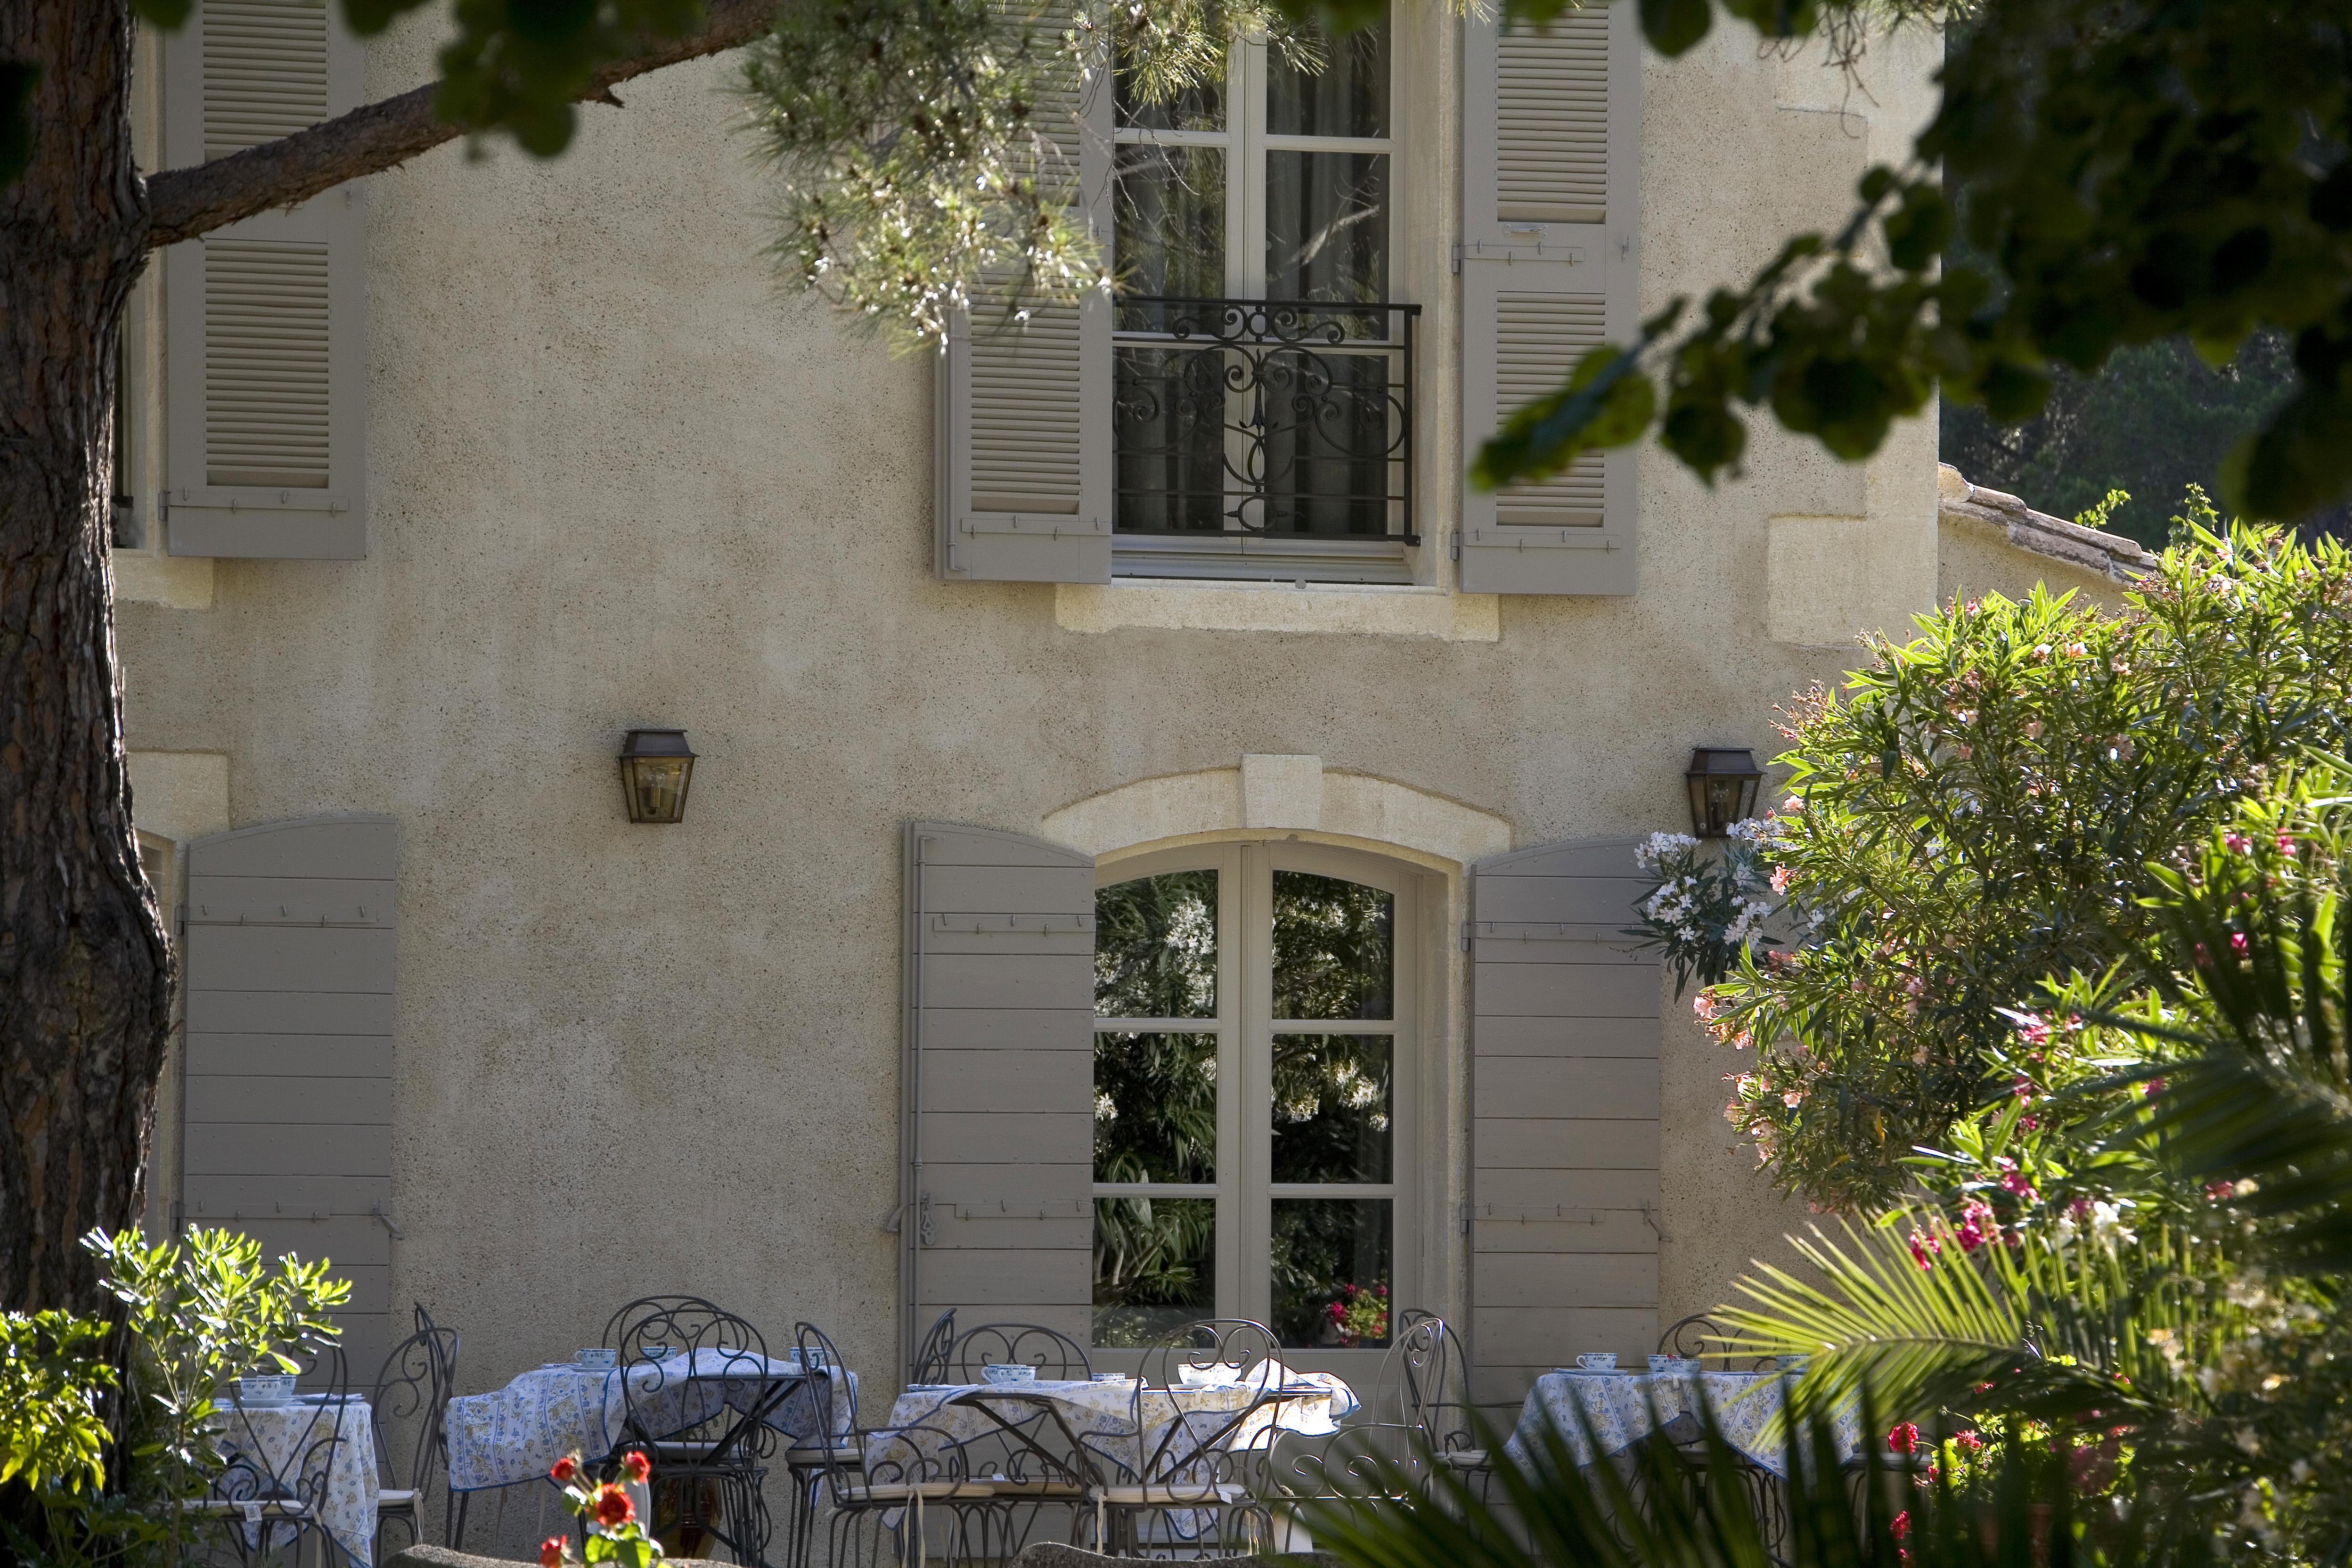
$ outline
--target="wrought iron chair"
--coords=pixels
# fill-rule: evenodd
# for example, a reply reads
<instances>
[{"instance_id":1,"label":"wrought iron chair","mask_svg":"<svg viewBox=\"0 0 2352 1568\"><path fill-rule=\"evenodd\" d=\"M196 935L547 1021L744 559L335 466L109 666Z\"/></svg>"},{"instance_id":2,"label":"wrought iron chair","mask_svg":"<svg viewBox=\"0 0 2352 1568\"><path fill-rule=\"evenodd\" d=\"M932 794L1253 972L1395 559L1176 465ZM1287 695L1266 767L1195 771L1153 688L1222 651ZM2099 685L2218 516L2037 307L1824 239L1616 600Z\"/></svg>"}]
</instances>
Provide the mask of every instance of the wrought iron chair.
<instances>
[{"instance_id":1,"label":"wrought iron chair","mask_svg":"<svg viewBox=\"0 0 2352 1568\"><path fill-rule=\"evenodd\" d=\"M189 1505L189 1512L218 1521L234 1555L243 1563L264 1560L289 1545L298 1563L305 1535L329 1540L322 1514L338 1452L347 1438L346 1423L360 1418L350 1406L348 1370L341 1347L331 1342L303 1342L284 1352L296 1364L298 1385L310 1385L292 1406L247 1406L234 1383L225 1392L228 1404L213 1440L228 1461L204 1499Z\"/></svg>"},{"instance_id":2,"label":"wrought iron chair","mask_svg":"<svg viewBox=\"0 0 2352 1568\"><path fill-rule=\"evenodd\" d=\"M446 1479L447 1473L446 1405L454 1387L460 1340L457 1331L438 1327L420 1302L415 1306L415 1331L395 1347L384 1362L373 1385L371 1409L379 1476L378 1541L385 1524L396 1519L405 1527L412 1546L421 1541L423 1503L436 1477ZM415 1424L405 1446L409 1460L404 1471L394 1463L395 1445L386 1422ZM460 1527L453 1501L444 1536Z\"/></svg>"},{"instance_id":3,"label":"wrought iron chair","mask_svg":"<svg viewBox=\"0 0 2352 1568\"><path fill-rule=\"evenodd\" d=\"M856 1427L846 1381L824 1375L806 1381L820 1432L836 1436L835 1441L807 1446L795 1475L813 1474L814 1483L796 1494L793 1563L803 1565L810 1560L814 1517L820 1501L828 1509L828 1563L835 1568L877 1563L886 1539L897 1563L929 1563L934 1520L944 1522L942 1559L951 1563L1009 1555L989 1551L991 1487L967 1478L961 1447L948 1432L923 1426L863 1432ZM803 1365L809 1364L813 1350L824 1365L840 1365L829 1338L805 1321L795 1328ZM871 1545L861 1552L860 1534L871 1528Z\"/></svg>"},{"instance_id":4,"label":"wrought iron chair","mask_svg":"<svg viewBox=\"0 0 2352 1568\"><path fill-rule=\"evenodd\" d=\"M1469 1400L1467 1358L1458 1338L1441 1316L1413 1308L1401 1314L1402 1332L1391 1350L1382 1374L1383 1389L1393 1377L1399 1422L1419 1434L1432 1466L1443 1466L1462 1478L1482 1500L1487 1496L1495 1472L1492 1457L1485 1446Z\"/></svg>"},{"instance_id":5,"label":"wrought iron chair","mask_svg":"<svg viewBox=\"0 0 2352 1568\"><path fill-rule=\"evenodd\" d=\"M698 1297L645 1298L622 1307L608 1324L604 1341L619 1352L625 1415L621 1437L603 1464L607 1474L616 1473L624 1453L639 1449L652 1461L654 1481L677 1488L680 1551L690 1551L705 1532L730 1549L740 1564L762 1564L772 1526L764 1497L766 1462L777 1444L769 1418L798 1381L770 1363L763 1337L749 1321ZM705 1500L706 1486L718 1496L715 1518Z\"/></svg>"},{"instance_id":6,"label":"wrought iron chair","mask_svg":"<svg viewBox=\"0 0 2352 1568\"><path fill-rule=\"evenodd\" d=\"M1273 1537L1273 1519L1263 1498L1281 1405L1301 1397L1284 1384L1276 1336L1262 1323L1245 1320L1203 1320L1147 1352L1131 1408L1132 1434L1098 1450L1109 1478L1088 1490L1100 1549L1124 1555L1217 1555L1238 1548L1263 1551ZM1187 1398L1187 1393L1219 1386L1239 1390L1238 1396L1214 1407ZM1152 1418L1164 1400L1171 1417L1154 1427Z\"/></svg>"},{"instance_id":7,"label":"wrought iron chair","mask_svg":"<svg viewBox=\"0 0 2352 1568\"><path fill-rule=\"evenodd\" d=\"M956 1338L955 1310L951 1308L940 1313L926 1334L910 1364L908 1380L910 1385L940 1383L945 1381L949 1366L950 1351Z\"/></svg>"},{"instance_id":8,"label":"wrought iron chair","mask_svg":"<svg viewBox=\"0 0 2352 1568\"><path fill-rule=\"evenodd\" d=\"M809 1561L817 1501L829 1466L857 1473L863 1462L857 1423L857 1388L832 1341L814 1325L804 1321L794 1324L796 1352L806 1380L804 1394L796 1390L793 1400L807 1399L811 1412L811 1433L785 1449L783 1458L793 1490L787 1561L792 1568L803 1568Z\"/></svg>"},{"instance_id":9,"label":"wrought iron chair","mask_svg":"<svg viewBox=\"0 0 2352 1568\"><path fill-rule=\"evenodd\" d=\"M1772 1356L1742 1357L1731 1351L1731 1335L1706 1314L1692 1314L1666 1326L1658 1342L1659 1353L1719 1363L1721 1370L1763 1372L1773 1370ZM1771 1471L1743 1455L1734 1467L1741 1489L1768 1549L1779 1562L1788 1527L1785 1486ZM1685 1484L1694 1501L1702 1500L1712 1480L1705 1445L1695 1441L1676 1445Z\"/></svg>"},{"instance_id":10,"label":"wrought iron chair","mask_svg":"<svg viewBox=\"0 0 2352 1568\"><path fill-rule=\"evenodd\" d=\"M955 1337L939 1364L939 1377L921 1381L976 1384L984 1381L984 1366L992 1363L1010 1363L1034 1365L1039 1380L1087 1381L1093 1373L1087 1352L1069 1336L1051 1328L1021 1323L1001 1323L976 1326Z\"/></svg>"}]
</instances>

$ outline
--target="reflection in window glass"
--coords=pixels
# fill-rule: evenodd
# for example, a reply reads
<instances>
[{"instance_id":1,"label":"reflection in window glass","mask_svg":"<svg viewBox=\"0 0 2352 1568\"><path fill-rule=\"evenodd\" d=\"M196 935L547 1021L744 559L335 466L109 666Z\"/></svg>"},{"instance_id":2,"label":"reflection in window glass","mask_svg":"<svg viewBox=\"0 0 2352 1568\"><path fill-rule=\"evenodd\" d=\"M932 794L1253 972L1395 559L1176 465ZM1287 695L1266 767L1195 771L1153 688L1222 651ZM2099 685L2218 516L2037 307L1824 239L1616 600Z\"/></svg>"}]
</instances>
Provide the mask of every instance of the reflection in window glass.
<instances>
[{"instance_id":1,"label":"reflection in window glass","mask_svg":"<svg viewBox=\"0 0 2352 1568\"><path fill-rule=\"evenodd\" d=\"M1214 1315L1214 1200L1210 1198L1097 1197L1095 1224L1092 1339L1097 1348L1139 1347L1157 1342L1187 1323Z\"/></svg>"},{"instance_id":2,"label":"reflection in window glass","mask_svg":"<svg viewBox=\"0 0 2352 1568\"><path fill-rule=\"evenodd\" d=\"M1271 1326L1286 1347L1378 1348L1389 1343L1392 1272L1392 1199L1274 1199L1273 1204Z\"/></svg>"},{"instance_id":3,"label":"reflection in window glass","mask_svg":"<svg viewBox=\"0 0 2352 1568\"><path fill-rule=\"evenodd\" d=\"M1222 68L1212 79L1174 88L1165 82L1153 82L1134 68L1135 57L1123 49L1120 68L1117 73L1116 105L1118 126L1192 132L1215 132L1224 129L1223 101L1224 85Z\"/></svg>"},{"instance_id":4,"label":"reflection in window glass","mask_svg":"<svg viewBox=\"0 0 2352 1568\"><path fill-rule=\"evenodd\" d=\"M1098 1016L1140 1018L1208 1018L1216 1016L1217 873L1210 868L1131 879L1098 889L1096 897L1096 1011Z\"/></svg>"},{"instance_id":5,"label":"reflection in window glass","mask_svg":"<svg viewBox=\"0 0 2352 1568\"><path fill-rule=\"evenodd\" d=\"M1385 1182L1391 1180L1391 1041L1387 1036L1277 1035L1273 1039L1272 1180L1278 1183Z\"/></svg>"},{"instance_id":6,"label":"reflection in window glass","mask_svg":"<svg viewBox=\"0 0 2352 1568\"><path fill-rule=\"evenodd\" d=\"M1388 1019L1392 1017L1394 901L1392 894L1377 888L1302 872L1276 870L1273 874L1273 1017L1279 1019Z\"/></svg>"},{"instance_id":7,"label":"reflection in window glass","mask_svg":"<svg viewBox=\"0 0 2352 1568\"><path fill-rule=\"evenodd\" d=\"M1095 1036L1094 1181L1104 1183L1206 1183L1215 1178L1217 1037L1211 1034L1136 1034L1103 1032Z\"/></svg>"},{"instance_id":8,"label":"reflection in window glass","mask_svg":"<svg viewBox=\"0 0 2352 1568\"><path fill-rule=\"evenodd\" d=\"M1225 294L1225 153L1220 148L1122 144L1116 149L1114 199L1115 252L1119 270L1118 288L1121 294L1163 297L1217 298ZM1122 311L1120 328L1151 330L1157 323L1129 321Z\"/></svg>"},{"instance_id":9,"label":"reflection in window glass","mask_svg":"<svg viewBox=\"0 0 2352 1568\"><path fill-rule=\"evenodd\" d=\"M1377 302L1387 296L1388 156L1369 153L1277 151L1267 153L1266 222L1267 297L1329 303Z\"/></svg>"},{"instance_id":10,"label":"reflection in window glass","mask_svg":"<svg viewBox=\"0 0 2352 1568\"><path fill-rule=\"evenodd\" d=\"M1383 138L1390 134L1390 69L1389 26L1385 19L1339 40L1321 40L1321 61L1293 60L1280 48L1269 48L1267 58L1267 129L1276 135Z\"/></svg>"}]
</instances>

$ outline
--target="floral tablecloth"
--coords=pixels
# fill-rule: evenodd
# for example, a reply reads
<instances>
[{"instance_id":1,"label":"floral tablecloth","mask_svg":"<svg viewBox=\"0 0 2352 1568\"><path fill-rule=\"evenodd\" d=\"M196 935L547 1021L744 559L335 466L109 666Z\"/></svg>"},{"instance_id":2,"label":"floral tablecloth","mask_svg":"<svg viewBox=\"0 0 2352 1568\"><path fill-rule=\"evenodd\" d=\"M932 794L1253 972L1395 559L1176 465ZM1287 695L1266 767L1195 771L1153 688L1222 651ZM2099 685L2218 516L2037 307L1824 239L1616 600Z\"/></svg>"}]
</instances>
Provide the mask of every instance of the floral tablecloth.
<instances>
[{"instance_id":1,"label":"floral tablecloth","mask_svg":"<svg viewBox=\"0 0 2352 1568\"><path fill-rule=\"evenodd\" d=\"M339 1548L360 1568L372 1564L378 1518L379 1480L372 1411L366 1399L352 1394L334 1400L305 1399L285 1406L230 1408L220 1415L212 1440L216 1449L240 1469L247 1465L305 1496L315 1490L323 1469L324 1495L320 1506L320 1522ZM258 1546L259 1526L246 1526L248 1546ZM248 1489L239 1475L233 1483L239 1493Z\"/></svg>"},{"instance_id":2,"label":"floral tablecloth","mask_svg":"<svg viewBox=\"0 0 2352 1568\"><path fill-rule=\"evenodd\" d=\"M1780 1440L1765 1441L1767 1429L1782 1406L1784 1385L1780 1373L1588 1373L1562 1371L1539 1377L1527 1397L1507 1451L1516 1460L1528 1458L1547 1420L1566 1436L1580 1464L1619 1453L1651 1431L1653 1415L1679 1441L1699 1437L1702 1402L1712 1406L1722 1433L1740 1452L1777 1477L1785 1475L1785 1453ZM1856 1452L1860 1440L1858 1410L1842 1409L1834 1426L1842 1457ZM1580 1404L1600 1441L1599 1455L1593 1454L1580 1427L1577 1412Z\"/></svg>"},{"instance_id":3,"label":"floral tablecloth","mask_svg":"<svg viewBox=\"0 0 2352 1568\"><path fill-rule=\"evenodd\" d=\"M504 1389L483 1394L452 1397L446 1408L450 1487L463 1492L544 1479L556 1460L574 1451L592 1460L606 1455L625 1432L632 1402L642 1422L657 1436L682 1432L709 1418L724 1405L741 1410L759 1397L770 1379L789 1378L795 1384L766 1418L767 1424L795 1442L814 1438L819 1425L814 1394L798 1361L710 1349L695 1351L690 1368L682 1358L593 1372L566 1362L520 1374ZM856 1376L838 1366L825 1373L834 1380L833 1421L836 1436L849 1431Z\"/></svg>"},{"instance_id":4,"label":"floral tablecloth","mask_svg":"<svg viewBox=\"0 0 2352 1568\"><path fill-rule=\"evenodd\" d=\"M1277 1391L1288 1391L1235 1426L1232 1418L1261 1397L1260 1379L1227 1381L1174 1389L1139 1389L1137 1380L1087 1382L1045 1380L1005 1385L940 1385L910 1389L893 1404L887 1431L868 1437L866 1452L868 1472L902 1468L915 1454L928 1458L953 1443L964 1443L1004 1429L982 1405L991 1403L1016 1425L1043 1401L1108 1479L1128 1480L1155 1457L1186 1458L1186 1437L1162 1444L1171 1423L1182 1422L1193 1447L1213 1442L1228 1448L1247 1447L1276 1427L1314 1436L1329 1432L1358 1403L1346 1383L1329 1373L1278 1373ZM917 1426L925 1430L901 1440L889 1432Z\"/></svg>"}]
</instances>

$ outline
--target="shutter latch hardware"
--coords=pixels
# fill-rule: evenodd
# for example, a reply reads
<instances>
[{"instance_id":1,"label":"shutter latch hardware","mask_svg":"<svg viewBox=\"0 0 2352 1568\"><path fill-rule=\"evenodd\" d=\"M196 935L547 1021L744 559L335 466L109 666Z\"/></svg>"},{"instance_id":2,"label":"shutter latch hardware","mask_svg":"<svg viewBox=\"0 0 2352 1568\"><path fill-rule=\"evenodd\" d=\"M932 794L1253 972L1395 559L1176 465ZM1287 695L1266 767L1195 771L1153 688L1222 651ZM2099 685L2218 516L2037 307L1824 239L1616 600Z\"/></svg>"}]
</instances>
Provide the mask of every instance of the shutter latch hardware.
<instances>
[{"instance_id":1,"label":"shutter latch hardware","mask_svg":"<svg viewBox=\"0 0 2352 1568\"><path fill-rule=\"evenodd\" d=\"M378 1200L371 1207L371 1215L384 1226L392 1238L395 1240L404 1239L403 1232L388 1215L382 1201Z\"/></svg>"}]
</instances>

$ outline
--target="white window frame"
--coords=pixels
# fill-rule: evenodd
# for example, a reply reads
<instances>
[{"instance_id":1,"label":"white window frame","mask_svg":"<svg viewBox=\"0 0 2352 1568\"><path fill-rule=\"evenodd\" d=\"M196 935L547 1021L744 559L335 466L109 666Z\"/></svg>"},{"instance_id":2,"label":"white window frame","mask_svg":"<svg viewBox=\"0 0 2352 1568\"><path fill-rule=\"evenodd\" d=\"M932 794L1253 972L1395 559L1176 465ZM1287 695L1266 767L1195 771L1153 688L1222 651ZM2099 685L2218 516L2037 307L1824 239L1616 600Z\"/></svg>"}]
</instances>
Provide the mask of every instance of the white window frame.
<instances>
[{"instance_id":1,"label":"white window frame","mask_svg":"<svg viewBox=\"0 0 2352 1568\"><path fill-rule=\"evenodd\" d=\"M1394 299L1401 261L1397 230L1405 174L1395 134L1405 108L1394 6L1390 17L1388 135L1375 138L1274 134L1268 128L1268 46L1262 33L1239 36L1231 47L1223 87L1223 129L1186 131L1118 125L1116 105L1112 112L1115 146L1200 147L1222 151L1225 190L1225 298L1252 300L1266 298L1267 153L1284 151L1377 153L1386 155L1388 295ZM1410 569L1365 574L1366 564L1407 561L1403 542L1305 536L1265 539L1236 532L1176 536L1118 532L1115 504L1111 538L1114 578L1190 578L1206 574L1187 558L1216 562L1216 575L1239 580L1370 582L1397 586L1414 580ZM1118 155L1114 149L1112 180L1117 179Z\"/></svg>"},{"instance_id":2,"label":"white window frame","mask_svg":"<svg viewBox=\"0 0 2352 1568\"><path fill-rule=\"evenodd\" d=\"M1287 840L1240 840L1102 858L1097 862L1097 888L1182 870L1214 869L1218 876L1218 1008L1214 1018L1096 1018L1097 1032L1214 1034L1218 1041L1217 1178L1213 1184L1093 1184L1094 1197L1213 1198L1216 1201L1215 1316L1265 1320L1271 1312L1271 1205L1277 1198L1381 1198L1391 1202L1391 1334L1398 1313L1424 1300L1420 1232L1420 989L1423 970L1421 869L1408 863L1360 851ZM1383 1184L1276 1184L1272 1181L1271 1043L1276 1034L1386 1035L1391 1038L1391 1180ZM1271 1017L1272 872L1302 871L1379 888L1393 899L1391 1017L1387 1020L1278 1020ZM1385 1357L1386 1349L1302 1350L1285 1350L1285 1363L1310 1370L1345 1371ZM1139 1352L1107 1349L1089 1352L1108 1369L1139 1359Z\"/></svg>"}]
</instances>

